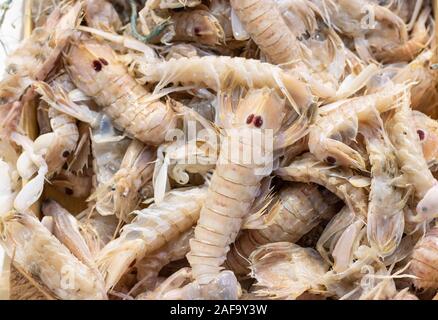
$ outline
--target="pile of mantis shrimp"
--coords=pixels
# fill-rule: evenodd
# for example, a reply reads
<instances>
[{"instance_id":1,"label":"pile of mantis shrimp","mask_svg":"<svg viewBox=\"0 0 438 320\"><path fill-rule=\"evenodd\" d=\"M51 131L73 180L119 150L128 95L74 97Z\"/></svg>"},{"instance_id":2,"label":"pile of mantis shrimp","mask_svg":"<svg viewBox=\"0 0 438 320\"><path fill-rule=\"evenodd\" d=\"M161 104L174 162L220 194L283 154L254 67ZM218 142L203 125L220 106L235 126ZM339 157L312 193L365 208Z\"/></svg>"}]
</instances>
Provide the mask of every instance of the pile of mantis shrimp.
<instances>
[{"instance_id":1,"label":"pile of mantis shrimp","mask_svg":"<svg viewBox=\"0 0 438 320\"><path fill-rule=\"evenodd\" d=\"M438 298L438 62L432 1L422 0L95 0L67 1L44 0L32 2L33 30L7 58L5 72L0 82L0 243L5 252L2 270L3 286L12 299L188 299L432 300Z\"/></svg>"}]
</instances>

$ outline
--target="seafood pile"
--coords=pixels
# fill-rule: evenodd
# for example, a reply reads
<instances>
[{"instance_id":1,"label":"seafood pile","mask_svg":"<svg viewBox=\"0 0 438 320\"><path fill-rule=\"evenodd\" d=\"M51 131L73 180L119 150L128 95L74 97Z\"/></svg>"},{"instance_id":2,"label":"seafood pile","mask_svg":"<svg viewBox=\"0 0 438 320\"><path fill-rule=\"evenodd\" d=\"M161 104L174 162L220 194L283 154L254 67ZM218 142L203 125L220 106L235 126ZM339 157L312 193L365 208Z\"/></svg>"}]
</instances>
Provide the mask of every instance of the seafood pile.
<instances>
[{"instance_id":1,"label":"seafood pile","mask_svg":"<svg viewBox=\"0 0 438 320\"><path fill-rule=\"evenodd\" d=\"M29 1L33 30L7 58L5 75L0 79L0 243L6 254L1 271L1 292L12 299L185 299L429 300L438 298L438 61L433 2L426 0L66 0Z\"/></svg>"}]
</instances>

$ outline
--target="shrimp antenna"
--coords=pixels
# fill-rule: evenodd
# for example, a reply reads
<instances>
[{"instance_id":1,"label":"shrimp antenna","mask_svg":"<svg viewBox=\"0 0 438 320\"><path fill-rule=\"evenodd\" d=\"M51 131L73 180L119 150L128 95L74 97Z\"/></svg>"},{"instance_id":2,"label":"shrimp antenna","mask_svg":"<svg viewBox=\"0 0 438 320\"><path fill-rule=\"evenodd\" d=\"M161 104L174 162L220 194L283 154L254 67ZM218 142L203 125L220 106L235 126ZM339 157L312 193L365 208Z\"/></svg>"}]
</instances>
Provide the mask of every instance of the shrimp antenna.
<instances>
[{"instance_id":1,"label":"shrimp antenna","mask_svg":"<svg viewBox=\"0 0 438 320\"><path fill-rule=\"evenodd\" d=\"M159 24L147 35L142 35L138 32L137 27L137 19L138 15L137 8L136 4L134 0L130 0L131 12L131 20L130 18L131 29L132 35L138 40L147 43L151 41L154 38L161 34L168 26L172 24L172 22L168 19L167 19L163 22Z\"/></svg>"},{"instance_id":2,"label":"shrimp antenna","mask_svg":"<svg viewBox=\"0 0 438 320\"><path fill-rule=\"evenodd\" d=\"M1 3L0 9L2 12L0 18L0 26L2 25L5 19L6 14L9 9L12 2L12 0L6 0L2 5Z\"/></svg>"}]
</instances>

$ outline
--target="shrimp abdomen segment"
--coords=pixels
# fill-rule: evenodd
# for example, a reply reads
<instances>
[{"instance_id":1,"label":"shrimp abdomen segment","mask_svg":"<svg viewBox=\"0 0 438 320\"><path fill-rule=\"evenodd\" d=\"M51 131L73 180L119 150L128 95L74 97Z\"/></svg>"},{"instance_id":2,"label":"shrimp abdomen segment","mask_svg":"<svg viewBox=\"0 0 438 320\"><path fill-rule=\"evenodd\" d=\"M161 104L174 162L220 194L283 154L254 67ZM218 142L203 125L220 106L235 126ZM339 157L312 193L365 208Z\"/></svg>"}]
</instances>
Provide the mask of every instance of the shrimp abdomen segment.
<instances>
[{"instance_id":1,"label":"shrimp abdomen segment","mask_svg":"<svg viewBox=\"0 0 438 320\"><path fill-rule=\"evenodd\" d=\"M260 144L271 130L276 134L281 130L282 121L285 114L285 101L278 96L275 90L262 89L248 92L246 96L239 101L236 111L232 111L232 105L227 105L232 100L224 99L223 110L230 110L233 114L221 115L231 118L226 125L227 136L221 142L220 156L212 180L208 193L207 199L201 211L200 218L195 229L195 238L190 241L191 250L187 257L191 265L194 278L202 285L212 282L220 273L230 245L236 238L242 224L242 220L248 213L256 197L258 196L262 179L271 173L272 169L273 153L274 146L267 143ZM264 154L255 160L254 153L257 149ZM249 139L248 133L253 138L258 137L263 138L260 140Z\"/></svg>"},{"instance_id":2,"label":"shrimp abdomen segment","mask_svg":"<svg viewBox=\"0 0 438 320\"><path fill-rule=\"evenodd\" d=\"M195 238L190 240L191 251L187 256L192 268L195 278L202 282L209 282L223 269L222 265L225 261L229 246L237 236L241 226L242 220L249 210L255 197L258 193L260 181L262 177L255 178L253 171L235 164L218 165L213 177L212 184L208 192L207 199L201 211L200 218L195 229ZM229 185L233 186L232 190L225 191Z\"/></svg>"},{"instance_id":3,"label":"shrimp abdomen segment","mask_svg":"<svg viewBox=\"0 0 438 320\"><path fill-rule=\"evenodd\" d=\"M273 63L278 64L291 62L298 57L298 48L294 36L283 19L275 1L271 0L264 1L252 0L232 0L231 3L233 8L252 38Z\"/></svg>"},{"instance_id":4,"label":"shrimp abdomen segment","mask_svg":"<svg viewBox=\"0 0 438 320\"><path fill-rule=\"evenodd\" d=\"M437 267L438 259L438 227L435 226L419 241L413 251L412 258L412 263L410 269L413 274L417 277L414 281L415 287L422 289L428 289L426 288L437 289L438 287L438 271Z\"/></svg>"},{"instance_id":5,"label":"shrimp abdomen segment","mask_svg":"<svg viewBox=\"0 0 438 320\"><path fill-rule=\"evenodd\" d=\"M210 88L217 91L243 86L250 89L267 87L274 88L280 92L287 92L302 109L305 109L313 103L313 97L308 86L303 82L283 70L279 67L268 63L264 63L257 60L249 59L238 57L216 56L207 56L203 57L198 57L174 59L157 63L149 63L139 67L146 81L155 82L160 82L158 86L164 87L170 83L186 85L193 85Z\"/></svg>"}]
</instances>

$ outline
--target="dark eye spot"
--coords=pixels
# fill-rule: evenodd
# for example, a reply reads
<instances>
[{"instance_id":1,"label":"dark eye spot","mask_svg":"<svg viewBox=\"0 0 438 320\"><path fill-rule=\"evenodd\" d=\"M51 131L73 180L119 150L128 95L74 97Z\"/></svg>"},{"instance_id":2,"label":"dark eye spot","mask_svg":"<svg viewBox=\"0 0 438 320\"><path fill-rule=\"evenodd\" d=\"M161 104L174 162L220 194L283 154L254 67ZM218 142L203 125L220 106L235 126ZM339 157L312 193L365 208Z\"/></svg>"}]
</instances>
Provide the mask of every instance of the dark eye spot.
<instances>
[{"instance_id":1,"label":"dark eye spot","mask_svg":"<svg viewBox=\"0 0 438 320\"><path fill-rule=\"evenodd\" d=\"M66 150L66 152L65 150L62 155L65 159L66 158L70 155L70 152Z\"/></svg>"},{"instance_id":2,"label":"dark eye spot","mask_svg":"<svg viewBox=\"0 0 438 320\"><path fill-rule=\"evenodd\" d=\"M101 71L102 69L102 63L98 60L94 60L93 63L93 69L97 72Z\"/></svg>"},{"instance_id":3,"label":"dark eye spot","mask_svg":"<svg viewBox=\"0 0 438 320\"><path fill-rule=\"evenodd\" d=\"M65 162L62 168L65 170L69 169L68 168L68 164L66 163Z\"/></svg>"},{"instance_id":4,"label":"dark eye spot","mask_svg":"<svg viewBox=\"0 0 438 320\"><path fill-rule=\"evenodd\" d=\"M71 188L65 188L65 193L68 195L73 195L74 192L73 191Z\"/></svg>"},{"instance_id":5,"label":"dark eye spot","mask_svg":"<svg viewBox=\"0 0 438 320\"><path fill-rule=\"evenodd\" d=\"M330 164L334 164L336 163L336 159L334 157L330 156L329 155L326 159L326 162Z\"/></svg>"},{"instance_id":6,"label":"dark eye spot","mask_svg":"<svg viewBox=\"0 0 438 320\"><path fill-rule=\"evenodd\" d=\"M103 58L99 58L99 60L103 65L107 66L109 64L108 61Z\"/></svg>"},{"instance_id":7,"label":"dark eye spot","mask_svg":"<svg viewBox=\"0 0 438 320\"><path fill-rule=\"evenodd\" d=\"M428 208L426 207L422 207L422 212L427 212L428 210Z\"/></svg>"},{"instance_id":8,"label":"dark eye spot","mask_svg":"<svg viewBox=\"0 0 438 320\"><path fill-rule=\"evenodd\" d=\"M113 187L112 186L111 191L116 191L116 189L117 188Z\"/></svg>"},{"instance_id":9,"label":"dark eye spot","mask_svg":"<svg viewBox=\"0 0 438 320\"><path fill-rule=\"evenodd\" d=\"M263 120L261 116L257 116L256 118L255 116L254 123L255 127L260 128L263 124Z\"/></svg>"},{"instance_id":10,"label":"dark eye spot","mask_svg":"<svg viewBox=\"0 0 438 320\"><path fill-rule=\"evenodd\" d=\"M196 36L200 36L201 32L201 29L199 27L195 27L194 30L194 32Z\"/></svg>"},{"instance_id":11,"label":"dark eye spot","mask_svg":"<svg viewBox=\"0 0 438 320\"><path fill-rule=\"evenodd\" d=\"M247 118L246 122L247 124L251 124L254 118L254 114L250 114Z\"/></svg>"},{"instance_id":12,"label":"dark eye spot","mask_svg":"<svg viewBox=\"0 0 438 320\"><path fill-rule=\"evenodd\" d=\"M422 141L425 139L425 132L423 130L419 129L418 131L417 129L417 133L421 142Z\"/></svg>"},{"instance_id":13,"label":"dark eye spot","mask_svg":"<svg viewBox=\"0 0 438 320\"><path fill-rule=\"evenodd\" d=\"M123 11L125 8L119 3L114 3L113 5L115 10L118 12L123 12Z\"/></svg>"}]
</instances>

